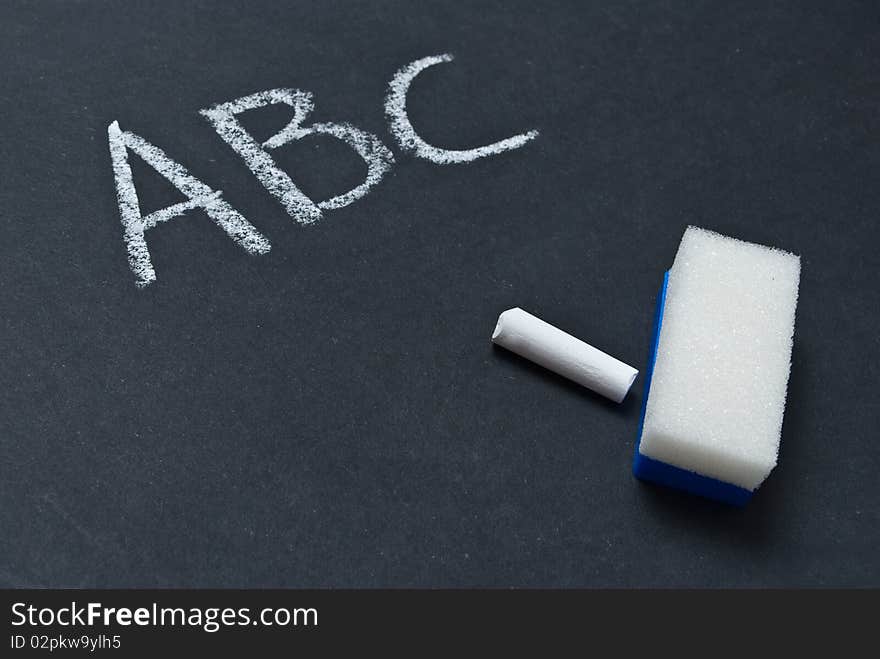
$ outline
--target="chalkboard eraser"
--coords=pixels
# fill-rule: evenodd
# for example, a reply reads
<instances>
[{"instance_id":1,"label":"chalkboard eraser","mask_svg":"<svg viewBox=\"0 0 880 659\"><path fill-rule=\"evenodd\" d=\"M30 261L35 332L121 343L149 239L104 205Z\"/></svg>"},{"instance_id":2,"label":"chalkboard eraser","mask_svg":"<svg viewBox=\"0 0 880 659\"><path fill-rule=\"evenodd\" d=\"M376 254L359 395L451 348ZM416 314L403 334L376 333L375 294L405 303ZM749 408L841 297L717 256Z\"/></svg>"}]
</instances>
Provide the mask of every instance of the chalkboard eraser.
<instances>
[{"instance_id":1,"label":"chalkboard eraser","mask_svg":"<svg viewBox=\"0 0 880 659\"><path fill-rule=\"evenodd\" d=\"M649 357L642 416L632 469L636 477L730 504L744 506L776 465L789 375L800 271L800 258L788 252L743 241L695 227L687 227L671 269L665 274L656 305L652 345Z\"/></svg>"},{"instance_id":2,"label":"chalkboard eraser","mask_svg":"<svg viewBox=\"0 0 880 659\"><path fill-rule=\"evenodd\" d=\"M492 336L492 342L503 347L618 403L624 399L638 373L636 369L519 308L513 308L501 313Z\"/></svg>"}]
</instances>

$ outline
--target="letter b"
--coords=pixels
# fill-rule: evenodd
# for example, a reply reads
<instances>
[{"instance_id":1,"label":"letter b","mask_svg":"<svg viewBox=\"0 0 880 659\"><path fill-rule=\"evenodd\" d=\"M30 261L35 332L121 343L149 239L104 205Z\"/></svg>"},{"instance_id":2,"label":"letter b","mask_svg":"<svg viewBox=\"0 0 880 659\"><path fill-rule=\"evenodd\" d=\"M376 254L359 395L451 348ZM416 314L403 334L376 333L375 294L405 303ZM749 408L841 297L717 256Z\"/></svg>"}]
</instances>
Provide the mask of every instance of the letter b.
<instances>
[{"instance_id":1,"label":"letter b","mask_svg":"<svg viewBox=\"0 0 880 659\"><path fill-rule=\"evenodd\" d=\"M211 123L221 138L237 152L264 187L280 201L290 216L302 224L310 224L320 219L324 210L344 207L364 195L374 185L379 182L394 162L393 155L376 136L345 123L317 123L305 128L301 126L314 107L311 94L297 89L280 88L261 92L207 108L200 111ZM279 168L268 151L313 134L327 134L345 142L361 156L369 168L364 183L343 194L315 203L299 190L288 174ZM295 113L288 125L260 145L235 117L243 112L278 103L288 104Z\"/></svg>"}]
</instances>

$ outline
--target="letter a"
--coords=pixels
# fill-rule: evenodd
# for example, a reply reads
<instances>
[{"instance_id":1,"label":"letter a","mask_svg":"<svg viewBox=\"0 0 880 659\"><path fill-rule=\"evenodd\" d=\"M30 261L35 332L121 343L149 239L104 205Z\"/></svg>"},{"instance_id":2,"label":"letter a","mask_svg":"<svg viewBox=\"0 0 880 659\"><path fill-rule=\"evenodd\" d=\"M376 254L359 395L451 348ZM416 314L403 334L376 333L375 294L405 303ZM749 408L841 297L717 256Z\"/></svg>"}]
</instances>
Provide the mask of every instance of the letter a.
<instances>
[{"instance_id":1,"label":"letter a","mask_svg":"<svg viewBox=\"0 0 880 659\"><path fill-rule=\"evenodd\" d=\"M192 176L183 166L169 158L162 150L135 134L122 131L115 120L108 127L108 137L118 201L130 267L135 276L137 287L144 287L155 281L156 277L144 236L145 232L160 223L181 215L192 208L203 208L211 219L248 252L261 254L269 251L270 243L241 214L221 198L221 191L216 191ZM135 153L186 196L188 200L154 212L146 216L141 215L139 202L128 159L128 148Z\"/></svg>"}]
</instances>

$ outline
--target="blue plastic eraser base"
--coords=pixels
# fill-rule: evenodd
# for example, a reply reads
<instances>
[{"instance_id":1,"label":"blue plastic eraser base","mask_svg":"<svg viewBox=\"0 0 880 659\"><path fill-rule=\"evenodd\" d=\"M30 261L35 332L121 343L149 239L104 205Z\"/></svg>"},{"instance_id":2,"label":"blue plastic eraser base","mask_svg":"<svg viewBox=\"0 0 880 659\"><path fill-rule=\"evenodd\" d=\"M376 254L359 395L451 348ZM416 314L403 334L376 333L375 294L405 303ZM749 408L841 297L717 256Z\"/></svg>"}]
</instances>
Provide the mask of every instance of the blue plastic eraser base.
<instances>
[{"instance_id":1,"label":"blue plastic eraser base","mask_svg":"<svg viewBox=\"0 0 880 659\"><path fill-rule=\"evenodd\" d=\"M740 507L745 505L752 496L753 492L733 484L708 477L642 455L639 451L647 404L662 324L669 274L668 270L664 275L656 304L652 339L645 382L645 388L642 405L641 415L633 465L633 473L639 479L686 491L693 494Z\"/></svg>"}]
</instances>

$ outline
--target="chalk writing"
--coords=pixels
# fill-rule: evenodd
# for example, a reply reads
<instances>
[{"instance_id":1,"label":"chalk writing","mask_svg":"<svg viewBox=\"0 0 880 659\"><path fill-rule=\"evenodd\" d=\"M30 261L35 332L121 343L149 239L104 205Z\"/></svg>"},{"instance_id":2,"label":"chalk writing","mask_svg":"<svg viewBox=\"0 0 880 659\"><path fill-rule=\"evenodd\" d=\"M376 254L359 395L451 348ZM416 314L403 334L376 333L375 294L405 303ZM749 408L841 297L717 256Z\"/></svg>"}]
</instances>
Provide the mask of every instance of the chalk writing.
<instances>
[{"instance_id":1,"label":"chalk writing","mask_svg":"<svg viewBox=\"0 0 880 659\"><path fill-rule=\"evenodd\" d=\"M256 177L282 204L291 216L302 224L310 224L321 218L321 209L341 208L361 197L385 175L394 161L392 154L377 137L348 124L322 123L303 128L302 123L314 108L311 94L299 90L281 88L258 93L201 110L201 114L207 118L221 137L239 154ZM350 145L367 163L368 169L365 182L348 192L316 204L300 191L288 175L280 169L267 151L312 134L328 134ZM288 125L261 145L249 134L234 116L243 112L277 103L287 104L294 109L294 115Z\"/></svg>"},{"instance_id":2,"label":"chalk writing","mask_svg":"<svg viewBox=\"0 0 880 659\"><path fill-rule=\"evenodd\" d=\"M201 110L221 138L242 158L249 169L270 193L278 199L290 216L303 225L313 224L322 217L322 211L341 208L361 198L384 177L394 164L394 156L378 137L347 123L316 123L304 128L303 124L315 106L310 92L289 88L278 88L245 96ZM133 133L121 130L116 120L108 126L108 137L118 202L130 267L140 288L146 286L157 279L145 238L146 230L195 208L203 208L212 220L248 252L262 254L270 250L270 242L235 209L222 199L222 195L191 175L183 166L169 158L162 150ZM317 134L330 135L351 147L368 164L364 182L345 193L317 203L305 195L286 172L279 168L269 152L304 137ZM533 130L487 145L465 150L449 150L428 144L416 133L406 113L407 93L414 78L427 67L454 60L452 55L445 54L417 60L400 69L390 81L385 106L390 131L402 150L440 165L464 163L519 148L539 135ZM142 215L128 159L128 150L132 150L189 199L146 215ZM293 108L293 117L285 127L260 144L235 117L241 113L274 104L284 104Z\"/></svg>"},{"instance_id":3,"label":"chalk writing","mask_svg":"<svg viewBox=\"0 0 880 659\"><path fill-rule=\"evenodd\" d=\"M538 131L533 130L485 146L464 150L449 150L430 145L417 134L407 115L406 108L407 93L412 82L419 73L429 67L441 63L454 61L451 53L423 58L415 61L398 70L390 83L385 105L385 112L390 124L390 131L402 149L412 153L419 157L441 165L470 162L479 158L494 155L521 147L538 136Z\"/></svg>"},{"instance_id":4,"label":"chalk writing","mask_svg":"<svg viewBox=\"0 0 880 659\"><path fill-rule=\"evenodd\" d=\"M143 287L154 281L156 277L144 235L146 230L180 215L193 208L203 208L211 219L247 251L260 254L268 252L270 248L268 240L237 211L221 198L221 191L216 191L194 177L180 164L172 160L160 149L137 135L120 129L118 122L114 121L108 126L108 137L118 201L130 268L135 275L136 285ZM141 214L139 202L128 159L128 149L133 151L189 199L185 201L154 212L145 217Z\"/></svg>"}]
</instances>

